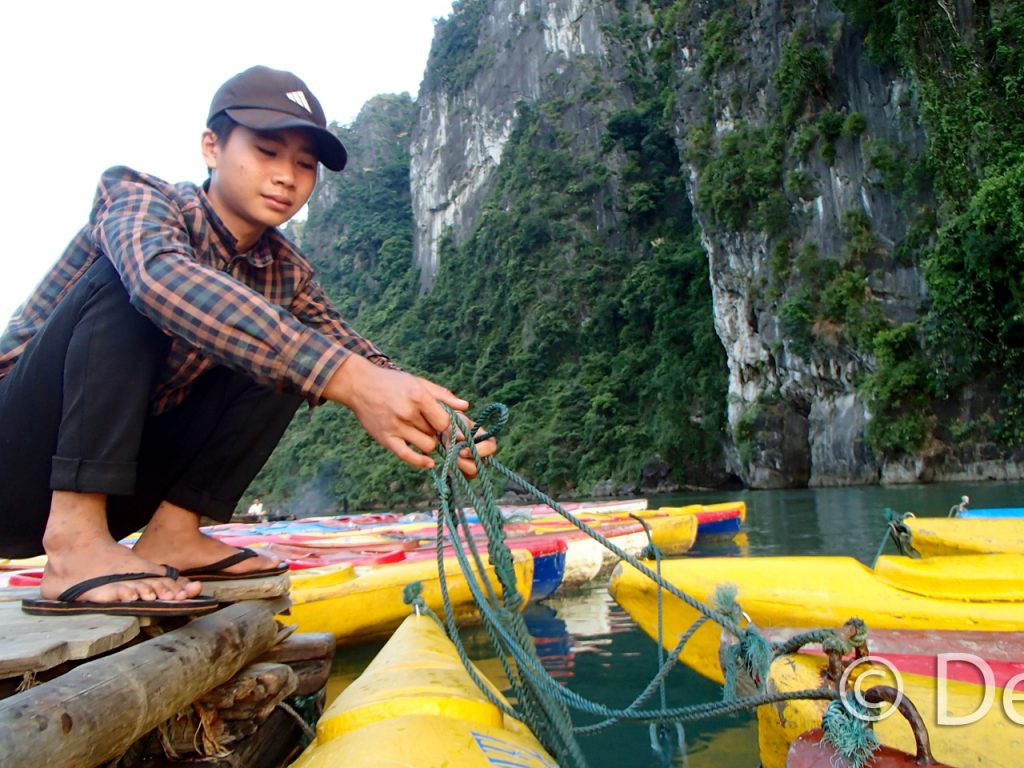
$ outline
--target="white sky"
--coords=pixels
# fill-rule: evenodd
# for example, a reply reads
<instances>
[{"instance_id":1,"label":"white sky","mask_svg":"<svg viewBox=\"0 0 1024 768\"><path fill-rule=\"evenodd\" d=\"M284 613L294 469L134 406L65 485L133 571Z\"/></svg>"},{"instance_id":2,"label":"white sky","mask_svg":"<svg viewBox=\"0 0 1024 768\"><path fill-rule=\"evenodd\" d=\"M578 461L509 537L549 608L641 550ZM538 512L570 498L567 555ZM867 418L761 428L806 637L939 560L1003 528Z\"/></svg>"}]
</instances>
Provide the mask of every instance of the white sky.
<instances>
[{"instance_id":1,"label":"white sky","mask_svg":"<svg viewBox=\"0 0 1024 768\"><path fill-rule=\"evenodd\" d=\"M409 92L415 98L424 70L433 33L433 20L451 14L451 0L295 0L273 3L262 0L178 0L168 3L116 0L19 0L6 6L0 33L0 85L4 106L0 121L3 161L0 165L0 330L87 219L98 176L109 166L124 164L171 181L202 181L207 174L198 147L212 94L223 81L256 63L291 71L303 79L321 102L329 121L349 124L365 102L375 94Z\"/></svg>"}]
</instances>

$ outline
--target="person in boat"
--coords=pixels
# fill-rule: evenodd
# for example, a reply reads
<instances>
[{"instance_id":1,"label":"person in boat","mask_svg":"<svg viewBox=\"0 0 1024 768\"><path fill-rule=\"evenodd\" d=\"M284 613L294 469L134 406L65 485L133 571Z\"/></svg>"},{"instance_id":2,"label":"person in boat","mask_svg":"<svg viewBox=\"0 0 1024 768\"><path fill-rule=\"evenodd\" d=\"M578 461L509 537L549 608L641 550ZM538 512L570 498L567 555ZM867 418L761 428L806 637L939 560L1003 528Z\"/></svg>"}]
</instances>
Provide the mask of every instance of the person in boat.
<instances>
[{"instance_id":1,"label":"person in boat","mask_svg":"<svg viewBox=\"0 0 1024 768\"><path fill-rule=\"evenodd\" d=\"M314 190L319 164L336 173L346 167L347 150L327 125L322 106L303 81L291 73L257 65L231 78L214 94L200 148L209 172L204 184L171 183L122 166L102 174L88 221L0 337L0 557L48 556L40 593L54 612L81 604L139 607L199 603L200 579L246 578L280 573L287 566L271 556L234 548L199 532L200 516L226 522L301 403L337 403L351 409L365 430L402 461L422 469L434 466L429 454L451 422L443 404L462 414L469 404L444 387L404 371L348 325L316 282L309 262L278 229L301 209ZM115 542L145 525L144 531L131 549ZM472 477L474 464L464 451L459 468ZM489 439L477 447L485 457L497 447Z\"/></svg>"}]
</instances>

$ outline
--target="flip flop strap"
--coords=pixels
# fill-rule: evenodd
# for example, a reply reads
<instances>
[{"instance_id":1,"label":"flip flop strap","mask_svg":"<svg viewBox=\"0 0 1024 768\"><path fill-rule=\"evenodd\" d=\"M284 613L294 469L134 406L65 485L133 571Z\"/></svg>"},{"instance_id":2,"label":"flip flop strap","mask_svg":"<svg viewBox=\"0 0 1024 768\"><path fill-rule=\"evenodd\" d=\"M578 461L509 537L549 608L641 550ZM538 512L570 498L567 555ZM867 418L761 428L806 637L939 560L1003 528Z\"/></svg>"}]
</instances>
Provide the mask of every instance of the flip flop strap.
<instances>
[{"instance_id":1,"label":"flip flop strap","mask_svg":"<svg viewBox=\"0 0 1024 768\"><path fill-rule=\"evenodd\" d=\"M161 574L147 573L115 573L88 579L72 586L59 595L57 600L61 602L72 602L78 597L90 590L98 587L117 582L139 580L149 578L161 578Z\"/></svg>"},{"instance_id":2,"label":"flip flop strap","mask_svg":"<svg viewBox=\"0 0 1024 768\"><path fill-rule=\"evenodd\" d=\"M237 552L219 561L202 567L189 569L181 571L181 575L187 577L192 574L199 573L208 573L223 570L231 566L249 559L254 558L259 556L257 552L249 548L240 548Z\"/></svg>"}]
</instances>

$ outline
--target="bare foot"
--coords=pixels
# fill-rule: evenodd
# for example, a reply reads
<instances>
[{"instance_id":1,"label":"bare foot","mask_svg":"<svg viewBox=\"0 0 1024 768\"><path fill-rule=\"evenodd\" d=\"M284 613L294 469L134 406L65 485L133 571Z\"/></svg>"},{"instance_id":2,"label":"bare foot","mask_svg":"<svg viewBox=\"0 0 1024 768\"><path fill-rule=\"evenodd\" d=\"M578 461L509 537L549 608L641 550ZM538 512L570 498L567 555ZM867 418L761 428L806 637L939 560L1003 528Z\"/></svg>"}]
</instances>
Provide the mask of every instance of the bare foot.
<instances>
[{"instance_id":1,"label":"bare foot","mask_svg":"<svg viewBox=\"0 0 1024 768\"><path fill-rule=\"evenodd\" d=\"M88 579L115 573L153 573L155 578L116 582L89 590L76 599L82 601L105 602L128 602L140 600L158 600L179 601L198 596L203 585L183 579L177 580L160 575L165 573L164 567L141 557L111 540L107 542L97 541L91 544L82 544L67 552L49 553L41 583L41 594L44 599L55 599L68 588Z\"/></svg>"},{"instance_id":2,"label":"bare foot","mask_svg":"<svg viewBox=\"0 0 1024 768\"><path fill-rule=\"evenodd\" d=\"M134 546L133 551L141 557L167 563L181 571L206 566L238 553L238 548L199 532L199 515L164 501ZM244 560L225 569L225 572L237 574L273 569L281 563L281 559L269 554L261 554L256 557Z\"/></svg>"},{"instance_id":3,"label":"bare foot","mask_svg":"<svg viewBox=\"0 0 1024 768\"><path fill-rule=\"evenodd\" d=\"M76 600L102 602L130 602L140 600L167 600L178 601L196 597L202 589L201 583L164 577L165 568L156 561L151 561L118 544L112 539L106 526L105 497L99 494L81 494L55 491L43 543L48 557L41 583L41 594L44 599L55 599L67 589L88 579L116 573L152 573L155 577L104 585L85 592Z\"/></svg>"}]
</instances>

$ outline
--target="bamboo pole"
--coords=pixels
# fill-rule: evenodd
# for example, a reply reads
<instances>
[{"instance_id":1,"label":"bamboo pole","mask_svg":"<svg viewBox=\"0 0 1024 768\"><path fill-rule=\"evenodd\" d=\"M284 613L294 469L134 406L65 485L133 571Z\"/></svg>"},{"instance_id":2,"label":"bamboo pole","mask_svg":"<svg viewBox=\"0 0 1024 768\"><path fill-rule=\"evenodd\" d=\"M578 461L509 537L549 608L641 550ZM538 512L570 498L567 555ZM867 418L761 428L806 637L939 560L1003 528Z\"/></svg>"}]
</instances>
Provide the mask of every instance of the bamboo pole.
<instances>
[{"instance_id":1,"label":"bamboo pole","mask_svg":"<svg viewBox=\"0 0 1024 768\"><path fill-rule=\"evenodd\" d=\"M211 689L227 681L274 642L276 634L275 601L245 601L191 621L180 628L114 654L83 664L56 679L0 701L0 751L4 768L37 768L41 766L65 766L69 768L92 768L123 754L136 740Z\"/></svg>"}]
</instances>

